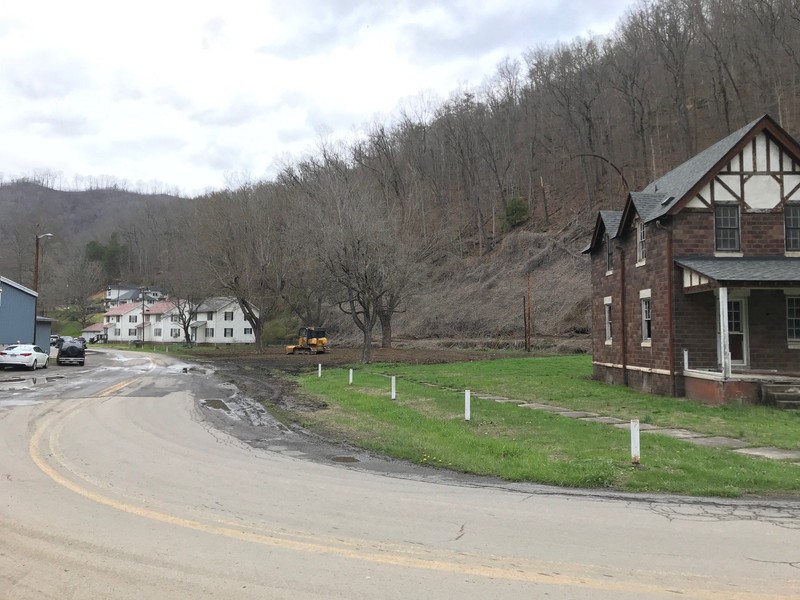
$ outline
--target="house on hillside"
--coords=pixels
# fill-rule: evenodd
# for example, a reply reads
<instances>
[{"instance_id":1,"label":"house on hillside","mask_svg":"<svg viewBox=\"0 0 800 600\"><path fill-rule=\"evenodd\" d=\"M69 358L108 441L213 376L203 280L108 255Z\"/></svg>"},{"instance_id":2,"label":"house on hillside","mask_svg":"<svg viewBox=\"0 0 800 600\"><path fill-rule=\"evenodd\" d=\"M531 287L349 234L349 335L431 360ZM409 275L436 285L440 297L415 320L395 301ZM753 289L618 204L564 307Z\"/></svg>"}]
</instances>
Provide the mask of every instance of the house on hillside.
<instances>
[{"instance_id":1,"label":"house on hillside","mask_svg":"<svg viewBox=\"0 0 800 600\"><path fill-rule=\"evenodd\" d=\"M161 289L155 288L138 286L115 284L106 287L104 301L106 309L110 309L123 304L138 303L142 303L142 295L146 304L153 304L169 297Z\"/></svg>"},{"instance_id":2,"label":"house on hillside","mask_svg":"<svg viewBox=\"0 0 800 600\"><path fill-rule=\"evenodd\" d=\"M176 328L181 329L177 319L173 320L175 307L174 303L170 301L160 301L149 305L145 303L144 310L144 314L141 325L144 329L141 339L145 342L172 342L176 341L173 334Z\"/></svg>"},{"instance_id":3,"label":"house on hillside","mask_svg":"<svg viewBox=\"0 0 800 600\"><path fill-rule=\"evenodd\" d=\"M769 397L769 387L783 381L800 385L800 144L767 115L736 131L637 192L629 193L623 211L600 211L587 252L590 256L592 285L593 377L659 394L683 396L715 403L739 400L758 402Z\"/></svg>"}]
</instances>

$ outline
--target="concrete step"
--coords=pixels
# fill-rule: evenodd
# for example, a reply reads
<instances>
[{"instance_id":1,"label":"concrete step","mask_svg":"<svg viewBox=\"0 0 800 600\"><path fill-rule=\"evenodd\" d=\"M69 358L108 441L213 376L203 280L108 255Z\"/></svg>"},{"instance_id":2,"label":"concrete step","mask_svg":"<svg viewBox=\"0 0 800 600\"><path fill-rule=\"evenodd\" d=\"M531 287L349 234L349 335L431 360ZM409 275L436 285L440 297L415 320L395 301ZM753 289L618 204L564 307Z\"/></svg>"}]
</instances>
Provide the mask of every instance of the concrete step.
<instances>
[{"instance_id":1,"label":"concrete step","mask_svg":"<svg viewBox=\"0 0 800 600\"><path fill-rule=\"evenodd\" d=\"M763 402L768 405L783 409L791 409L800 408L800 387L796 384L764 384L762 388L762 394Z\"/></svg>"},{"instance_id":2,"label":"concrete step","mask_svg":"<svg viewBox=\"0 0 800 600\"><path fill-rule=\"evenodd\" d=\"M776 408L787 410L800 410L800 399L792 399L790 400L776 400L775 404Z\"/></svg>"}]
</instances>

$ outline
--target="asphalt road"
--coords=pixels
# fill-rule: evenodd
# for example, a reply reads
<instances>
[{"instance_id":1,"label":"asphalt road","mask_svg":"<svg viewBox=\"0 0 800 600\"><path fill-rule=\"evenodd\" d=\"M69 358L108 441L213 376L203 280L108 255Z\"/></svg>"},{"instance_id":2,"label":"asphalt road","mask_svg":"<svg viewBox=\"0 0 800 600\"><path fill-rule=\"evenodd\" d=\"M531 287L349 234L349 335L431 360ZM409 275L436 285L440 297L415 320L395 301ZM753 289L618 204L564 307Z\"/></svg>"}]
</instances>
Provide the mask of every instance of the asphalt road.
<instances>
[{"instance_id":1,"label":"asphalt road","mask_svg":"<svg viewBox=\"0 0 800 600\"><path fill-rule=\"evenodd\" d=\"M281 426L210 372L159 357L120 353L91 354L85 367L53 367L35 374L0 372L0 599L36 599L453 598L721 599L800 598L800 506L793 502L719 501L577 493L537 486L516 485L416 468L324 444Z\"/></svg>"}]
</instances>

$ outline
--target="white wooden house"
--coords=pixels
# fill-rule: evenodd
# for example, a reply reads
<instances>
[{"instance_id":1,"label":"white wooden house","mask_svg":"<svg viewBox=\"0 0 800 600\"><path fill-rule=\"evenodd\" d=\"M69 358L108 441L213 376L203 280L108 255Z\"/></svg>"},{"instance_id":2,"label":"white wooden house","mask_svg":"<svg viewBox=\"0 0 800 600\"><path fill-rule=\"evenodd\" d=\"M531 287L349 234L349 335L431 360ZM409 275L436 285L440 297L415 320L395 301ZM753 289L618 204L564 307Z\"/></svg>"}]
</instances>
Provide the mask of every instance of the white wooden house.
<instances>
[{"instance_id":1,"label":"white wooden house","mask_svg":"<svg viewBox=\"0 0 800 600\"><path fill-rule=\"evenodd\" d=\"M103 323L105 330L106 338L109 343L129 343L139 339L139 326L142 321L142 303L129 303L117 306L109 310L104 313Z\"/></svg>"},{"instance_id":2,"label":"white wooden house","mask_svg":"<svg viewBox=\"0 0 800 600\"><path fill-rule=\"evenodd\" d=\"M252 327L245 317L236 299L232 297L214 297L206 300L199 306L190 325L192 341L199 344L240 344L255 343L255 338Z\"/></svg>"},{"instance_id":3,"label":"white wooden house","mask_svg":"<svg viewBox=\"0 0 800 600\"><path fill-rule=\"evenodd\" d=\"M184 334L176 302L172 301L150 302L146 295L145 302L123 303L107 311L104 315L103 327L109 343L132 343L138 341L145 343L180 343L184 341ZM236 299L231 297L214 297L203 302L193 316L190 325L191 341L200 344L246 344L256 342L251 325L247 321Z\"/></svg>"}]
</instances>

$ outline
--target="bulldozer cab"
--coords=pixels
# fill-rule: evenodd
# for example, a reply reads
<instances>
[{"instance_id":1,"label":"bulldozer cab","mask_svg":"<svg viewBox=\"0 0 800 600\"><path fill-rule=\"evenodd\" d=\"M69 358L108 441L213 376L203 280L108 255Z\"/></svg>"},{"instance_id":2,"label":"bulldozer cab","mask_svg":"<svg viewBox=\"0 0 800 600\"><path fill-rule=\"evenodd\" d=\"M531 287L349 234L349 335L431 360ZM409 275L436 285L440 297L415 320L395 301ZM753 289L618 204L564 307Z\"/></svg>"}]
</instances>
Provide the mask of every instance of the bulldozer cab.
<instances>
[{"instance_id":1,"label":"bulldozer cab","mask_svg":"<svg viewBox=\"0 0 800 600\"><path fill-rule=\"evenodd\" d=\"M300 353L314 353L312 354L324 353L328 351L326 332L324 328L316 327L301 327L298 332L298 337L297 344L287 346L287 353L293 354Z\"/></svg>"}]
</instances>

